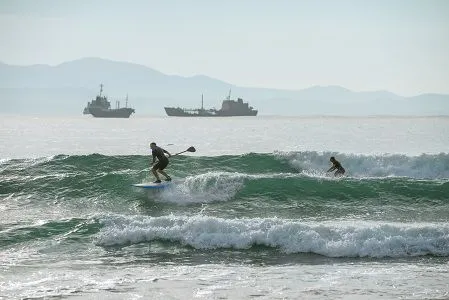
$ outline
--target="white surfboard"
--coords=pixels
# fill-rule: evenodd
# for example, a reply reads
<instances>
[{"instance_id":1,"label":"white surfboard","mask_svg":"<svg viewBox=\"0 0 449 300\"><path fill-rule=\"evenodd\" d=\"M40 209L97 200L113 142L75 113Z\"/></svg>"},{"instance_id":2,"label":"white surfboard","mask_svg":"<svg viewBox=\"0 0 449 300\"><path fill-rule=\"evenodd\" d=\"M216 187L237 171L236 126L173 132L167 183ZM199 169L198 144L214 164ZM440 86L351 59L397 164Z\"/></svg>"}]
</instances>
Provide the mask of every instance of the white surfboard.
<instances>
[{"instance_id":1,"label":"white surfboard","mask_svg":"<svg viewBox=\"0 0 449 300\"><path fill-rule=\"evenodd\" d=\"M169 187L172 183L170 182L164 181L160 183L149 182L147 183L132 184L132 186L140 188L149 189L161 189Z\"/></svg>"}]
</instances>

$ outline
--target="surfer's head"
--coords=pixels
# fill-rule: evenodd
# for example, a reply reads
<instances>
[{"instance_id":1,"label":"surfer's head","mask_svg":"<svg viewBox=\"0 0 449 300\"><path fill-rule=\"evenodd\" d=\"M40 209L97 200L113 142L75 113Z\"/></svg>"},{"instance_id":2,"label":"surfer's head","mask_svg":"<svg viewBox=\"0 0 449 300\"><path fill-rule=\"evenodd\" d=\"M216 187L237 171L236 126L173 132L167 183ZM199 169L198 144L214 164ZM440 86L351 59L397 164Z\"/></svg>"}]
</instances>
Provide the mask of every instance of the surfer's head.
<instances>
[{"instance_id":1,"label":"surfer's head","mask_svg":"<svg viewBox=\"0 0 449 300\"><path fill-rule=\"evenodd\" d=\"M331 156L333 157L330 157L330 161L332 162L335 161L335 157Z\"/></svg>"},{"instance_id":2,"label":"surfer's head","mask_svg":"<svg viewBox=\"0 0 449 300\"><path fill-rule=\"evenodd\" d=\"M156 147L156 143L155 142L151 142L150 144L150 148L154 149L152 148Z\"/></svg>"}]
</instances>

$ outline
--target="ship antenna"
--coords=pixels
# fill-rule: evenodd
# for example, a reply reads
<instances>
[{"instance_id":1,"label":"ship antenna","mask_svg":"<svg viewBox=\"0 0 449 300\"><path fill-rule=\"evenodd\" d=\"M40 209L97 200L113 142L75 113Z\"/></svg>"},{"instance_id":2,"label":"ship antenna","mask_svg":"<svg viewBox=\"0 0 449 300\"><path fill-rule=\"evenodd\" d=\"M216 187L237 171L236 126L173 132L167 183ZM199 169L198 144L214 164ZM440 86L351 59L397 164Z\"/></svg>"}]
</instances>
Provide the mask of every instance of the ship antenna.
<instances>
[{"instance_id":1,"label":"ship antenna","mask_svg":"<svg viewBox=\"0 0 449 300\"><path fill-rule=\"evenodd\" d=\"M100 98L103 90L103 84L100 84Z\"/></svg>"},{"instance_id":2,"label":"ship antenna","mask_svg":"<svg viewBox=\"0 0 449 300\"><path fill-rule=\"evenodd\" d=\"M230 88L227 100L230 100L231 94L231 90Z\"/></svg>"},{"instance_id":3,"label":"ship antenna","mask_svg":"<svg viewBox=\"0 0 449 300\"><path fill-rule=\"evenodd\" d=\"M201 109L203 110L204 109L203 106L203 93L202 96L202 104Z\"/></svg>"}]
</instances>

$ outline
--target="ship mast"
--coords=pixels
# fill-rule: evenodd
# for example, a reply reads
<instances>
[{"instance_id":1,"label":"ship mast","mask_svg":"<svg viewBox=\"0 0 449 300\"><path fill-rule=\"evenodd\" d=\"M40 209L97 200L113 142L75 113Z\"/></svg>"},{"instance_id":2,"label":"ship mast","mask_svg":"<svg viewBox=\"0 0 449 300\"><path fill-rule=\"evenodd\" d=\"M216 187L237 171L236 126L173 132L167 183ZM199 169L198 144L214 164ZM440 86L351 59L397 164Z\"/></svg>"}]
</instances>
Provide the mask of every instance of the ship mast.
<instances>
[{"instance_id":1,"label":"ship mast","mask_svg":"<svg viewBox=\"0 0 449 300\"><path fill-rule=\"evenodd\" d=\"M201 110L205 109L203 107L203 93L202 96L202 101Z\"/></svg>"},{"instance_id":2,"label":"ship mast","mask_svg":"<svg viewBox=\"0 0 449 300\"><path fill-rule=\"evenodd\" d=\"M100 92L99 96L101 97L101 96L103 89L103 84L100 84Z\"/></svg>"},{"instance_id":3,"label":"ship mast","mask_svg":"<svg viewBox=\"0 0 449 300\"><path fill-rule=\"evenodd\" d=\"M227 99L228 100L230 100L231 94L231 90L230 88L229 93Z\"/></svg>"},{"instance_id":4,"label":"ship mast","mask_svg":"<svg viewBox=\"0 0 449 300\"><path fill-rule=\"evenodd\" d=\"M128 93L126 96L126 102L125 106L127 109L128 99Z\"/></svg>"}]
</instances>

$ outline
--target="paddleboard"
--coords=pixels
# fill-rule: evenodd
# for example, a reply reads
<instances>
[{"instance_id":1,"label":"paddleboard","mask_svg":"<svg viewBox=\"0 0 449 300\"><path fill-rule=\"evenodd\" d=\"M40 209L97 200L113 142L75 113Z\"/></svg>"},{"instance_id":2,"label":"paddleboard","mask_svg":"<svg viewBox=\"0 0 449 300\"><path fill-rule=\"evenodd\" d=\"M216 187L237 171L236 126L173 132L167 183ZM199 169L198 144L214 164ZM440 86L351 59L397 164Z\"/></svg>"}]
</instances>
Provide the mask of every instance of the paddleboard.
<instances>
[{"instance_id":1,"label":"paddleboard","mask_svg":"<svg viewBox=\"0 0 449 300\"><path fill-rule=\"evenodd\" d=\"M150 182L146 183L132 184L132 186L140 188L149 189L161 189L169 187L172 183L170 182L164 181L160 183L156 183Z\"/></svg>"}]
</instances>

